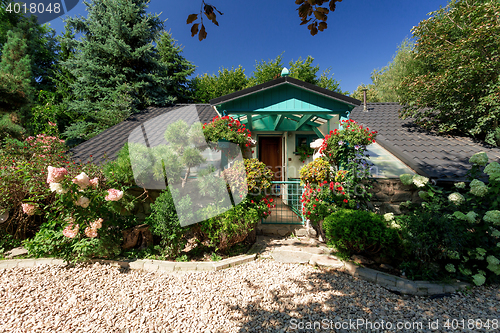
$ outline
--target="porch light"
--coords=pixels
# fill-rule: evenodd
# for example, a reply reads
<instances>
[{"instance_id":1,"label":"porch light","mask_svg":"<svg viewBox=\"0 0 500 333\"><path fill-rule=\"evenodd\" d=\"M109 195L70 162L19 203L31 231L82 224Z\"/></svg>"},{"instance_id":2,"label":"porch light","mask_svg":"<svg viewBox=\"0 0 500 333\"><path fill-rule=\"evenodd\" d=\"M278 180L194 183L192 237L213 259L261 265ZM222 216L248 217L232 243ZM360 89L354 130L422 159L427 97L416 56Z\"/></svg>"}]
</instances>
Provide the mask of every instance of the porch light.
<instances>
[{"instance_id":1,"label":"porch light","mask_svg":"<svg viewBox=\"0 0 500 333\"><path fill-rule=\"evenodd\" d=\"M284 67L281 73L281 77L285 77L289 75L289 70L285 67Z\"/></svg>"}]
</instances>

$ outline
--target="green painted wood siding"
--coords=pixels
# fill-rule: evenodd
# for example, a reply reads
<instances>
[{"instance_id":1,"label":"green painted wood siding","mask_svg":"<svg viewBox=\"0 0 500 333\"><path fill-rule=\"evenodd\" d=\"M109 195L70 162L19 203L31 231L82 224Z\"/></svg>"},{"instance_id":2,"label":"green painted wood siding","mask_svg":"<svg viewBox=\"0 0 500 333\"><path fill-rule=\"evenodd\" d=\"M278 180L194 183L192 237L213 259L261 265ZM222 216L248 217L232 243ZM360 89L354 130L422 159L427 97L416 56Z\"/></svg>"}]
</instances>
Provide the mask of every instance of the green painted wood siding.
<instances>
[{"instance_id":1,"label":"green painted wood siding","mask_svg":"<svg viewBox=\"0 0 500 333\"><path fill-rule=\"evenodd\" d=\"M222 104L218 106L219 111L225 111L229 114L253 112L251 113L274 113L295 112L299 114L318 112L327 112L331 114L343 114L352 110L353 106L349 105L326 96L303 89L287 84L283 84L273 88L257 92Z\"/></svg>"}]
</instances>

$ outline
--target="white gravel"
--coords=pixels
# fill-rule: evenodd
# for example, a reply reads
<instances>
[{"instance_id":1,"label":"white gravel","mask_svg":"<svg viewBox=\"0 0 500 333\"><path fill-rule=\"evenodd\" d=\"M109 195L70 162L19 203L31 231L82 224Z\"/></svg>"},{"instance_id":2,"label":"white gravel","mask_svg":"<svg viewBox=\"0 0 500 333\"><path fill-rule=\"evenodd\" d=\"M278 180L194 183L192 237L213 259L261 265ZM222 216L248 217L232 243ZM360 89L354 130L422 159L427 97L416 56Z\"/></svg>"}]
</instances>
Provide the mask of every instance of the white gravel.
<instances>
[{"instance_id":1,"label":"white gravel","mask_svg":"<svg viewBox=\"0 0 500 333\"><path fill-rule=\"evenodd\" d=\"M480 328L472 330L499 332L500 328L494 329L493 319L500 320L500 292L497 286L475 288L469 292L436 299L398 296L380 287L334 270L325 270L306 265L276 263L270 259L257 261L216 272L158 273L139 271L122 271L115 267L98 264L68 268L61 266L41 266L33 268L0 269L0 332L232 332L308 332L325 331L364 332L394 332L398 323L409 325L422 325L422 330L415 328L399 331L472 332L466 328L472 319L485 324L489 318L490 329ZM444 328L447 319L456 324L456 330ZM431 330L428 325L437 321L439 329ZM344 329L336 330L334 325L343 325ZM362 326L348 326L350 321L357 324ZM372 324L373 331L369 329L368 321ZM394 326L388 331L388 322ZM318 330L313 330L314 321Z\"/></svg>"}]
</instances>

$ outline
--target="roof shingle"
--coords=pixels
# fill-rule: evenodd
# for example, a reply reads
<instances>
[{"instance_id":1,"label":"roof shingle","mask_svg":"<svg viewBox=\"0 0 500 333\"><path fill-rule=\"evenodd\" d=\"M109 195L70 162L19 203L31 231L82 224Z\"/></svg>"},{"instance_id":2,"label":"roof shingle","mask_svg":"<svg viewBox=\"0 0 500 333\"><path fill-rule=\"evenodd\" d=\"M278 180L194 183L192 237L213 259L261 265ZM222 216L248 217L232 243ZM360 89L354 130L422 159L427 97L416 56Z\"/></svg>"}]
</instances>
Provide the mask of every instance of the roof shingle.
<instances>
[{"instance_id":1,"label":"roof shingle","mask_svg":"<svg viewBox=\"0 0 500 333\"><path fill-rule=\"evenodd\" d=\"M217 114L214 108L207 104L192 104L190 105L177 105L165 107L150 107L140 112L131 116L122 122L106 130L87 141L71 149L72 157L76 161L80 160L84 163L91 159L95 163L103 163L105 159L112 160L116 158L119 151L129 139L129 135L136 129L144 125L150 139L150 145L155 146L161 143L163 139L164 125L170 123L174 122L182 118L189 124L198 120L191 116L187 118L181 115L188 113L175 112L171 112L176 110L180 111L183 107L196 108L199 119L202 123L211 121Z\"/></svg>"},{"instance_id":2,"label":"roof shingle","mask_svg":"<svg viewBox=\"0 0 500 333\"><path fill-rule=\"evenodd\" d=\"M371 129L378 131L377 142L418 173L437 180L465 180L466 173L470 168L469 158L475 153L483 151L487 153L490 160L500 162L500 149L470 138L447 135L440 135L420 128L415 125L412 119L400 119L398 114L402 106L397 103L367 103L368 112L363 112L363 106L354 108L350 114L350 118Z\"/></svg>"}]
</instances>

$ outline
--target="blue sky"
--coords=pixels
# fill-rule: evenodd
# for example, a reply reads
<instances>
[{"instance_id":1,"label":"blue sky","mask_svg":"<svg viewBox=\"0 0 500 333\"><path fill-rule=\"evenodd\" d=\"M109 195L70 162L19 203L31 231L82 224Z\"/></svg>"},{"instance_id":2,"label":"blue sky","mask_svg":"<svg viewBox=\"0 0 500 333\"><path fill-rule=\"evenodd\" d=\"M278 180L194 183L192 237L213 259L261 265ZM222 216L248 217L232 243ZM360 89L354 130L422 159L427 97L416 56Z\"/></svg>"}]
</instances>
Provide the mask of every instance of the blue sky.
<instances>
[{"instance_id":1,"label":"blue sky","mask_svg":"<svg viewBox=\"0 0 500 333\"><path fill-rule=\"evenodd\" d=\"M370 75L373 69L385 66L392 58L401 42L407 37L411 37L411 29L422 20L428 18L427 14L447 5L447 0L421 0L417 1L401 0L345 0L337 4L337 10L328 16L328 29L312 37L306 26L301 26L294 0L258 0L246 1L224 0L205 1L215 6L225 15L217 17L219 28L207 19L203 20L208 33L207 39L201 42L190 34L190 25L186 24L187 15L200 11L201 0L151 0L148 8L151 13L161 13L160 18L165 20L165 30L169 30L180 45L184 46L183 55L197 66L195 75L210 74L216 73L222 67L229 68L241 65L249 77L254 69L256 61L273 59L282 53L285 66L291 60L304 59L309 55L315 59L313 65L319 65L321 71L330 67L335 79L340 80L342 90L353 91L360 83L371 84ZM86 16L85 6L82 1L66 15L73 17L79 15ZM49 23L59 34L63 28L62 16Z\"/></svg>"}]
</instances>

